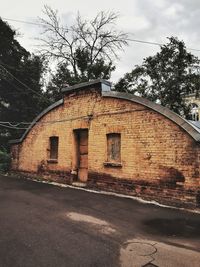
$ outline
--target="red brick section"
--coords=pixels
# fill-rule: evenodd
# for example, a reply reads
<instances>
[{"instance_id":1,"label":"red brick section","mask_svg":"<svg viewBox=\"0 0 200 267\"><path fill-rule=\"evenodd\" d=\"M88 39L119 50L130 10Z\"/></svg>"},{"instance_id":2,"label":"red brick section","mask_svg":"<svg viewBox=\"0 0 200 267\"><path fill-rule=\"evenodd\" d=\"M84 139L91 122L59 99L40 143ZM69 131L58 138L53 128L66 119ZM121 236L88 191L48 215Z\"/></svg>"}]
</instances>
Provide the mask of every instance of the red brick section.
<instances>
[{"instance_id":1,"label":"red brick section","mask_svg":"<svg viewBox=\"0 0 200 267\"><path fill-rule=\"evenodd\" d=\"M163 203L184 206L189 206L194 207L200 205L200 168L199 166L200 154L199 144L184 130L172 121L159 113L141 104L132 102L127 100L101 96L101 91L92 89L65 94L64 103L52 110L42 117L39 121L29 132L21 143L12 145L12 170L41 176L46 179L53 180L64 183L70 183L76 179L74 152L74 130L79 129L88 129L89 133L88 156L88 178L87 185L91 188L96 188L118 192L142 197L148 199L153 199ZM106 164L107 160L107 142L106 135L110 133L121 133L121 160L120 164L112 165ZM59 141L58 162L49 162L49 136L59 136ZM54 123L46 123L51 121L61 121Z\"/></svg>"}]
</instances>

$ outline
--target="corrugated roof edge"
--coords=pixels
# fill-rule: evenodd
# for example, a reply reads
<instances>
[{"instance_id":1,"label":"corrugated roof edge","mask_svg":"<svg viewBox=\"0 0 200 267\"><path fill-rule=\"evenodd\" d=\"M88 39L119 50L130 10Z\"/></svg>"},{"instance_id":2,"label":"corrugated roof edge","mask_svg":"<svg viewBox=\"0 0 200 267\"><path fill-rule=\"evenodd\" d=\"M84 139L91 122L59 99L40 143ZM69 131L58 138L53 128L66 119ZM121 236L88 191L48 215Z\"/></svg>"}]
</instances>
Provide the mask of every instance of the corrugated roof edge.
<instances>
[{"instance_id":1,"label":"corrugated roof edge","mask_svg":"<svg viewBox=\"0 0 200 267\"><path fill-rule=\"evenodd\" d=\"M98 84L104 84L111 87L111 83L109 81L102 79L97 79L92 81L91 81L78 84L64 88L60 91L62 91L62 93L69 92L80 89L81 88L83 88Z\"/></svg>"},{"instance_id":2,"label":"corrugated roof edge","mask_svg":"<svg viewBox=\"0 0 200 267\"><path fill-rule=\"evenodd\" d=\"M187 121L195 127L199 129L200 129L200 121L195 121L189 120Z\"/></svg>"},{"instance_id":3,"label":"corrugated roof edge","mask_svg":"<svg viewBox=\"0 0 200 267\"><path fill-rule=\"evenodd\" d=\"M54 103L41 112L33 121L24 133L20 139L10 140L9 142L10 144L14 144L21 143L25 138L29 131L30 131L37 121L38 121L46 114L50 111L59 106L63 104L64 103L63 99L60 99L60 100Z\"/></svg>"},{"instance_id":4,"label":"corrugated roof edge","mask_svg":"<svg viewBox=\"0 0 200 267\"><path fill-rule=\"evenodd\" d=\"M126 93L122 93L114 91L109 91L111 92L102 92L102 96L105 97L110 97L127 100L141 104L161 114L169 119L175 123L187 132L195 141L200 142L200 129L196 127L191 123L169 109L163 106L150 101L147 99L143 98L130 94Z\"/></svg>"},{"instance_id":5,"label":"corrugated roof edge","mask_svg":"<svg viewBox=\"0 0 200 267\"><path fill-rule=\"evenodd\" d=\"M9 142L10 144L14 144L21 143L24 139L28 133L39 119L40 119L46 114L53 109L62 104L63 104L64 100L62 99L61 99L50 106L43 111L36 117L28 128L25 132L20 139L10 140ZM105 85L111 87L111 83L109 81L102 79L97 79L95 80L78 84L65 88L62 89L62 92L68 92L73 91L77 89L86 87L99 84ZM102 93L104 90L104 88L102 88Z\"/></svg>"},{"instance_id":6,"label":"corrugated roof edge","mask_svg":"<svg viewBox=\"0 0 200 267\"><path fill-rule=\"evenodd\" d=\"M200 129L190 122L180 116L167 108L160 105L152 102L144 98L139 97L131 94L112 91L102 91L102 96L105 97L110 97L127 100L138 103L147 107L161 114L169 119L175 123L187 132L192 138L198 142L200 142ZM63 104L63 99L60 99L60 100L56 102L47 108L36 117L28 128L20 139L13 140L9 141L10 144L14 144L21 143L38 120L39 120L46 114L53 109ZM94 82L90 84L95 84L97 83L93 81ZM97 80L100 82L101 84L101 80Z\"/></svg>"}]
</instances>

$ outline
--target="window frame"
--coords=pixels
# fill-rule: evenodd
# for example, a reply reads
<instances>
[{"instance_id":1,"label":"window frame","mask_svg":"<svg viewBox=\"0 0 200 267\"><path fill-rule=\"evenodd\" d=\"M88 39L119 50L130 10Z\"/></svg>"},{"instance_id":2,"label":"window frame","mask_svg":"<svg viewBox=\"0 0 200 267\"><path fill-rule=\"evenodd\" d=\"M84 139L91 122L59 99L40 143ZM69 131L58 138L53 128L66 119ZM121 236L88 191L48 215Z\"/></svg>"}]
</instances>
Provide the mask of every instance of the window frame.
<instances>
[{"instance_id":1,"label":"window frame","mask_svg":"<svg viewBox=\"0 0 200 267\"><path fill-rule=\"evenodd\" d=\"M51 163L57 163L58 161L59 145L59 137L57 136L50 136L49 139L49 157L48 162Z\"/></svg>"},{"instance_id":2,"label":"window frame","mask_svg":"<svg viewBox=\"0 0 200 267\"><path fill-rule=\"evenodd\" d=\"M104 162L104 166L117 167L122 167L121 158L121 133L117 132L111 132L106 134L106 161ZM113 138L113 142L114 148L112 147L111 149L110 144L112 141ZM117 142L119 143L118 150L116 150ZM112 151L112 155L108 152L114 149L114 151Z\"/></svg>"}]
</instances>

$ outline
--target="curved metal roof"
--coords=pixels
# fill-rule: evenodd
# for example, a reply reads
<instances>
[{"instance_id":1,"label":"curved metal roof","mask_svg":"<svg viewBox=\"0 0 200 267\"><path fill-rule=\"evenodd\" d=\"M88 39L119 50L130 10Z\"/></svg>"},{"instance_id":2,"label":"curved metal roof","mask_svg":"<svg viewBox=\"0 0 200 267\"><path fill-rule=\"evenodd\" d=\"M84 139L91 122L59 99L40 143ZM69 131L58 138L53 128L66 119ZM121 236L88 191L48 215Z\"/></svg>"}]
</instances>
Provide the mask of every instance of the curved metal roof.
<instances>
[{"instance_id":1,"label":"curved metal roof","mask_svg":"<svg viewBox=\"0 0 200 267\"><path fill-rule=\"evenodd\" d=\"M198 142L200 142L200 129L188 121L172 111L167 108L160 105L152 102L144 98L139 97L131 94L125 93L121 93L119 92L102 90L102 96L105 97L109 97L131 101L142 105L147 107L161 114L169 119L186 131L192 138ZM36 117L20 139L12 140L11 139L10 143L13 144L21 143L25 138L29 132L36 123L38 121L45 115L52 110L63 104L63 99L61 99L50 106L42 112Z\"/></svg>"},{"instance_id":2,"label":"curved metal roof","mask_svg":"<svg viewBox=\"0 0 200 267\"><path fill-rule=\"evenodd\" d=\"M102 96L105 97L110 97L114 98L127 100L140 104L149 108L161 114L169 119L186 131L192 138L198 142L200 142L200 129L196 127L188 121L169 109L163 106L150 101L147 99L136 96L131 94L118 92L114 91L109 91L111 92L102 92Z\"/></svg>"},{"instance_id":3,"label":"curved metal roof","mask_svg":"<svg viewBox=\"0 0 200 267\"><path fill-rule=\"evenodd\" d=\"M45 115L52 110L57 107L63 104L63 99L60 99L60 100L54 103L41 112L33 121L24 133L20 139L17 139L9 141L10 145L11 144L21 143L25 138L29 132L36 123L37 122Z\"/></svg>"},{"instance_id":4,"label":"curved metal roof","mask_svg":"<svg viewBox=\"0 0 200 267\"><path fill-rule=\"evenodd\" d=\"M100 87L102 91L110 91L111 87L111 83L109 81L102 79L97 79L95 80L94 80L86 82L81 83L71 86L66 87L62 89L62 93L66 93L80 90L88 88L93 87L97 88L98 86Z\"/></svg>"}]
</instances>

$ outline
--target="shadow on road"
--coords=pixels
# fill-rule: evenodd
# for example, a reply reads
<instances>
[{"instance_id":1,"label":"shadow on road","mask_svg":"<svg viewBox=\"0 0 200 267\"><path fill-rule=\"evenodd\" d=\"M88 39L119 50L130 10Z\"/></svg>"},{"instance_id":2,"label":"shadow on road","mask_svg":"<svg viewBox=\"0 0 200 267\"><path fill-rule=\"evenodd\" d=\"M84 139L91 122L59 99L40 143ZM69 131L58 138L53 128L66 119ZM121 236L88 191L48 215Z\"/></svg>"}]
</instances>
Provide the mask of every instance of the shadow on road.
<instances>
[{"instance_id":1,"label":"shadow on road","mask_svg":"<svg viewBox=\"0 0 200 267\"><path fill-rule=\"evenodd\" d=\"M153 219L144 221L144 224L147 231L156 234L160 234L166 236L173 236L187 238L199 238L200 236L200 230L199 221L189 220L187 220L183 218L170 219L164 218L157 218Z\"/></svg>"}]
</instances>

